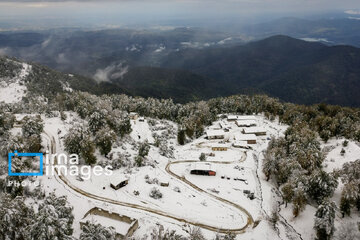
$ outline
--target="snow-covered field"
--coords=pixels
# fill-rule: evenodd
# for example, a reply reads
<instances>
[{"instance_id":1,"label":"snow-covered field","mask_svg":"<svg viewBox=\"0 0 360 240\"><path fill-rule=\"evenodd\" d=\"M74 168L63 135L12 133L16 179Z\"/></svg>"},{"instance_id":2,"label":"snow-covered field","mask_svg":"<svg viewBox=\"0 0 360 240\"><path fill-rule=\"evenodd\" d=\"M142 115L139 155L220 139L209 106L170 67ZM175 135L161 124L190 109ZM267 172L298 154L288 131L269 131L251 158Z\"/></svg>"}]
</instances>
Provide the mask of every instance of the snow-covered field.
<instances>
[{"instance_id":1,"label":"snow-covered field","mask_svg":"<svg viewBox=\"0 0 360 240\"><path fill-rule=\"evenodd\" d=\"M23 81L29 73L31 69L31 66L27 64L23 63L22 69L19 74L15 77L11 79L6 80L6 81L0 78L0 102L11 103L13 103L20 102L23 97L25 96L27 88L25 86Z\"/></svg>"}]
</instances>

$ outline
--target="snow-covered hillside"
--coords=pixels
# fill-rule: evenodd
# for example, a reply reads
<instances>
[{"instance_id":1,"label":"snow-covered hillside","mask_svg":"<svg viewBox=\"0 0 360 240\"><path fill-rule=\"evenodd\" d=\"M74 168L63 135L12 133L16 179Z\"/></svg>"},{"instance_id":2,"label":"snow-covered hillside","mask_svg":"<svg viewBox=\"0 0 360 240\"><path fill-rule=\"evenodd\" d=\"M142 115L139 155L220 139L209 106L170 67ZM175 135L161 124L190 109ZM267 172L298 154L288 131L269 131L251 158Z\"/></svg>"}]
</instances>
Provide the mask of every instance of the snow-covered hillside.
<instances>
[{"instance_id":1,"label":"snow-covered hillside","mask_svg":"<svg viewBox=\"0 0 360 240\"><path fill-rule=\"evenodd\" d=\"M27 89L24 81L25 79L29 74L31 70L31 65L25 64L27 63L22 63L22 68L20 72L14 77L9 79L7 78L1 78L0 76L0 102L11 103L13 103L20 102L22 99L26 94Z\"/></svg>"}]
</instances>

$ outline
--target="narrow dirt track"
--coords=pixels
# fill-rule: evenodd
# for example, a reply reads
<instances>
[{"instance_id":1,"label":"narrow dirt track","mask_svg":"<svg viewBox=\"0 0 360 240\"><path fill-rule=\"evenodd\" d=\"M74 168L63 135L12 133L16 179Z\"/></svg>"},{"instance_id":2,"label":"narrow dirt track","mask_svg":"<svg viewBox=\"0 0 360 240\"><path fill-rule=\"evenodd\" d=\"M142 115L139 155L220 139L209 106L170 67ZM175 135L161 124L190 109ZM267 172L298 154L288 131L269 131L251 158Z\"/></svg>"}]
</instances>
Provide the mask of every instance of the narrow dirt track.
<instances>
[{"instance_id":1,"label":"narrow dirt track","mask_svg":"<svg viewBox=\"0 0 360 240\"><path fill-rule=\"evenodd\" d=\"M123 202L100 196L87 192L79 188L74 185L67 179L63 176L58 173L56 168L57 177L68 187L74 191L86 197L103 202L112 204L131 208L140 210L151 213L157 215L169 218L177 221L196 226L212 231L225 234L230 233L239 234L244 233L246 229L253 223L253 219L249 212L242 207L225 199L219 197L211 194L198 187L192 183L185 179L184 179L172 172L171 173L170 166L173 164L188 162L198 162L196 161L179 161L175 162L169 162L166 167L166 170L170 175L187 184L196 190L200 192L204 193L213 198L224 203L236 208L247 216L247 221L246 225L235 229L221 228L204 224L190 220L185 219L168 213L160 210L146 207L140 205ZM55 155L56 152L56 143L55 139L51 134L45 133L49 138L51 143L50 148L50 152ZM220 164L230 164L235 162L213 162Z\"/></svg>"}]
</instances>

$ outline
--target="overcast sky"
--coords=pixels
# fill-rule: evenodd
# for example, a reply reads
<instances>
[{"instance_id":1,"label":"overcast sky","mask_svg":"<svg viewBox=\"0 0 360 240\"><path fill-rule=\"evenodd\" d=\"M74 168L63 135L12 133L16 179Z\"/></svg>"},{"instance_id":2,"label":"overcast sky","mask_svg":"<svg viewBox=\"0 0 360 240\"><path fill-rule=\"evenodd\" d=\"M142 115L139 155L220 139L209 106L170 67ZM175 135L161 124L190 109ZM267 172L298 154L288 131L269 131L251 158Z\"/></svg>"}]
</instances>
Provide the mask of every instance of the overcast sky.
<instances>
[{"instance_id":1,"label":"overcast sky","mask_svg":"<svg viewBox=\"0 0 360 240\"><path fill-rule=\"evenodd\" d=\"M0 0L0 19L8 21L12 20L27 19L27 25L31 20L52 19L57 19L58 24L60 20L66 22L70 25L75 21L83 23L98 23L119 25L123 24L148 22L155 21L169 22L182 20L182 21L198 19L215 21L226 18L241 19L252 19L251 21L261 21L267 17L271 16L272 18L294 16L304 16L314 14L324 14L330 11L344 12L346 10L350 10L359 11L359 0L106 0L80 0L76 1L58 0L49 0L45 1L39 0ZM41 24L47 24L43 20Z\"/></svg>"}]
</instances>

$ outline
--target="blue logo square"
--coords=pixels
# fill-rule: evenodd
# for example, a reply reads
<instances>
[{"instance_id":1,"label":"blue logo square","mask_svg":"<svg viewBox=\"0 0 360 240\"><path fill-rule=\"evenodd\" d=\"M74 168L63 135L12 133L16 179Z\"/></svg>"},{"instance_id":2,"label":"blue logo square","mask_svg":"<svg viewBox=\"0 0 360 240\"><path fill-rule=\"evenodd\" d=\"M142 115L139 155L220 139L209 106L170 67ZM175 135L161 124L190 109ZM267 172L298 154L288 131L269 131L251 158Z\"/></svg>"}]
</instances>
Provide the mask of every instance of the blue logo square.
<instances>
[{"instance_id":1,"label":"blue logo square","mask_svg":"<svg viewBox=\"0 0 360 240\"><path fill-rule=\"evenodd\" d=\"M8 175L11 176L43 176L43 154L41 153L19 153L16 151L13 152L15 153L8 153ZM13 173L11 169L11 167L12 157L16 157L14 156L25 157L39 157L40 159L40 171L38 172L33 172L17 173Z\"/></svg>"}]
</instances>

